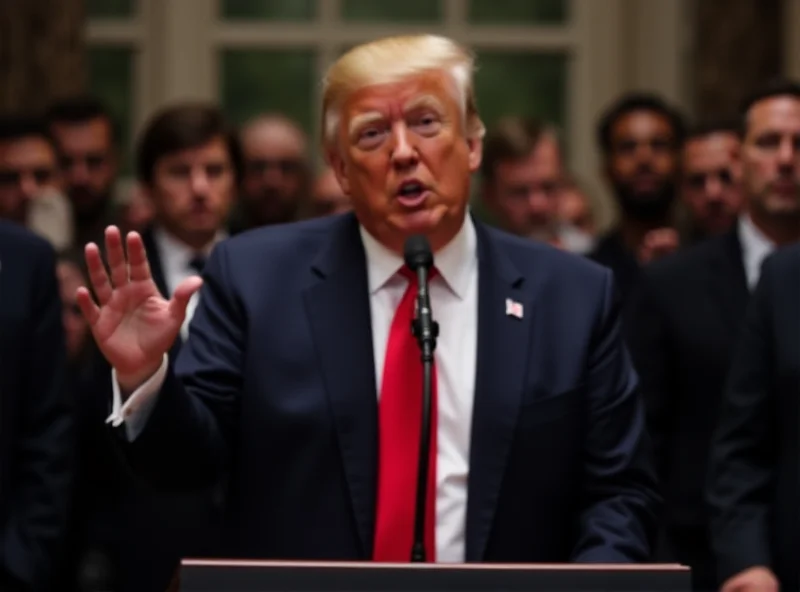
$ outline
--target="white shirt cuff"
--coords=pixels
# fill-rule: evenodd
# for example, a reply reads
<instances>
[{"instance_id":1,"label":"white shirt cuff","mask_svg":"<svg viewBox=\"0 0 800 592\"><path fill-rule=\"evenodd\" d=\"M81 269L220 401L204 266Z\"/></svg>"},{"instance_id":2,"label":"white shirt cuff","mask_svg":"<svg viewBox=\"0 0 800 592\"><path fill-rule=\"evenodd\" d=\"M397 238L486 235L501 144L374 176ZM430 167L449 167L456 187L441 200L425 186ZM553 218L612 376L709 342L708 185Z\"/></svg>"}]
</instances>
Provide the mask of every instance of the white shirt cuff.
<instances>
[{"instance_id":1,"label":"white shirt cuff","mask_svg":"<svg viewBox=\"0 0 800 592\"><path fill-rule=\"evenodd\" d=\"M141 434L153 410L158 399L158 395L165 379L168 366L168 357L165 352L160 368L149 379L133 392L123 405L121 391L117 378L116 370L112 369L112 410L105 422L117 427L124 423L128 440L132 442Z\"/></svg>"}]
</instances>

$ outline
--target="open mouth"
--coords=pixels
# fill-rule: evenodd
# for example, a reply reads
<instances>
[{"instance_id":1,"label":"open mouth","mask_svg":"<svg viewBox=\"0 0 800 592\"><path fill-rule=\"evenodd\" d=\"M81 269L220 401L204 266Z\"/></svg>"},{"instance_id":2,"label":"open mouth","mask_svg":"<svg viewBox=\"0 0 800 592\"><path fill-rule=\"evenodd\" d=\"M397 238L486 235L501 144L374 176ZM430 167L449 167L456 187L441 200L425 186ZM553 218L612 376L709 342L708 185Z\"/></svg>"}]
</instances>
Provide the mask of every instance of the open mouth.
<instances>
[{"instance_id":1,"label":"open mouth","mask_svg":"<svg viewBox=\"0 0 800 592\"><path fill-rule=\"evenodd\" d=\"M410 181L402 184L397 194L398 201L403 205L407 207L414 207L419 205L424 202L427 194L426 188L420 183L416 181Z\"/></svg>"}]
</instances>

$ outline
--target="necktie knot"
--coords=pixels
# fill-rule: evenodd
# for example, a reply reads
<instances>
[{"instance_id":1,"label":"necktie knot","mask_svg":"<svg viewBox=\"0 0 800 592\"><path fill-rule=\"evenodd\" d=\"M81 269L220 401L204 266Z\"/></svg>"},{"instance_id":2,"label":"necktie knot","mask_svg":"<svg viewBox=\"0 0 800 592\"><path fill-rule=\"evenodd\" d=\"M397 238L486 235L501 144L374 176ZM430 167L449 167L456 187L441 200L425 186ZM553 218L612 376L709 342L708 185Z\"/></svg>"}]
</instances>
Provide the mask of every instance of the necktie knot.
<instances>
[{"instance_id":1,"label":"necktie knot","mask_svg":"<svg viewBox=\"0 0 800 592\"><path fill-rule=\"evenodd\" d=\"M206 257L200 254L196 254L189 262L189 267L199 275L202 275L205 265L206 261Z\"/></svg>"},{"instance_id":2,"label":"necktie knot","mask_svg":"<svg viewBox=\"0 0 800 592\"><path fill-rule=\"evenodd\" d=\"M399 271L400 274L407 278L412 285L416 285L418 281L418 277L416 273L407 266L403 265ZM431 280L435 278L438 274L438 269L434 267L429 270L428 279Z\"/></svg>"}]
</instances>

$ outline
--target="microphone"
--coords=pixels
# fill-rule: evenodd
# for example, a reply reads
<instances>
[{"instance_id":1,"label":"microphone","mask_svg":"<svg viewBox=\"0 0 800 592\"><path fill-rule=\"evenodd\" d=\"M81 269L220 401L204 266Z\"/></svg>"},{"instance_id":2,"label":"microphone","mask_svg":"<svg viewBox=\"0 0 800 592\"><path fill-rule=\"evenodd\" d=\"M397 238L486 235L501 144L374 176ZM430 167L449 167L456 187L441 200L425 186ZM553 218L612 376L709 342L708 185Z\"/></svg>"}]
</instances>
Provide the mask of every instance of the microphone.
<instances>
[{"instance_id":1,"label":"microphone","mask_svg":"<svg viewBox=\"0 0 800 592\"><path fill-rule=\"evenodd\" d=\"M433 265L433 255L427 238L422 235L412 235L406 241L404 247L404 259L407 266L418 275L417 312L411 326L411 330L420 348L423 367L423 396L422 421L420 439L413 546L411 552L411 562L426 562L426 551L424 542L426 505L426 499L431 439L432 383L434 352L439 329L438 324L432 317L428 286L428 274Z\"/></svg>"}]
</instances>

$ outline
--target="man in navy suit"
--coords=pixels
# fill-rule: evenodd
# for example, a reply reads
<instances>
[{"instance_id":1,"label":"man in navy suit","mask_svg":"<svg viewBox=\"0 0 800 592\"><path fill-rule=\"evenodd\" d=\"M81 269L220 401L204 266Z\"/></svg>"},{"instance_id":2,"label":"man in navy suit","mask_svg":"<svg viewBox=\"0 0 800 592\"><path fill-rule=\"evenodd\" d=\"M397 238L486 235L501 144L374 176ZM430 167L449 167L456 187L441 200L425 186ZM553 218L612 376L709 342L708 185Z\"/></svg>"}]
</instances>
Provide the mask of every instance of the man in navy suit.
<instances>
[{"instance_id":1,"label":"man in navy suit","mask_svg":"<svg viewBox=\"0 0 800 592\"><path fill-rule=\"evenodd\" d=\"M355 213L256 230L219 243L209 258L202 278L187 278L167 301L154 286L140 235L131 232L124 242L117 228L106 229L107 275L97 245L87 245L86 257L98 303L82 288L77 297L102 351L113 367L114 398L109 422L120 430L130 460L142 474L166 487L194 487L229 474L226 526L219 554L240 557L409 561L419 428L397 430L415 424L422 381L404 382L408 375L421 376L419 351L408 351L410 310L402 250L409 235L425 234L436 256L430 288L431 307L441 329L435 354L435 437L426 539L429 559L441 562L646 562L659 505L637 380L620 334L619 313L611 272L584 259L490 229L473 220L467 210L471 174L479 168L484 127L474 106L471 54L449 39L425 35L385 39L354 48L333 65L325 80L323 107L324 148L343 190L351 197ZM167 353L184 320L187 302L204 285L177 364ZM407 452L408 462L391 462Z\"/></svg>"},{"instance_id":2,"label":"man in navy suit","mask_svg":"<svg viewBox=\"0 0 800 592\"><path fill-rule=\"evenodd\" d=\"M70 395L65 387L65 349L62 322L62 309L55 269L55 253L47 242L17 224L0 220L0 591L33 591L46 589L66 527L74 467L73 442L73 409Z\"/></svg>"}]
</instances>

